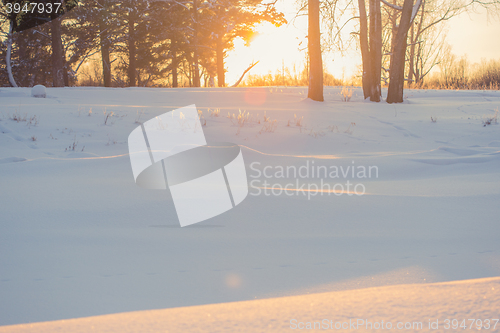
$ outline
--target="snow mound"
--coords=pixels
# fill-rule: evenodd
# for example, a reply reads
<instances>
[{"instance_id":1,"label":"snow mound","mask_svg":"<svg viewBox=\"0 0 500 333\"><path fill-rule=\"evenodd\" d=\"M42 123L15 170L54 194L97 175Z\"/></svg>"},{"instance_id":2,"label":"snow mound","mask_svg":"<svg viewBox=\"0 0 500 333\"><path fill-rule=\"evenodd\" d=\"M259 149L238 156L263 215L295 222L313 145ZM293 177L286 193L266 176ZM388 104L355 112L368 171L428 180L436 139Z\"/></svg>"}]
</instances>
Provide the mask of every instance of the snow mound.
<instances>
[{"instance_id":1,"label":"snow mound","mask_svg":"<svg viewBox=\"0 0 500 333\"><path fill-rule=\"evenodd\" d=\"M12 163L23 162L27 160L25 158L17 157L12 157L8 158L4 158L0 159L0 164Z\"/></svg>"},{"instance_id":2,"label":"snow mound","mask_svg":"<svg viewBox=\"0 0 500 333\"><path fill-rule=\"evenodd\" d=\"M489 147L500 147L500 141L493 141L489 143L488 146Z\"/></svg>"},{"instance_id":3,"label":"snow mound","mask_svg":"<svg viewBox=\"0 0 500 333\"><path fill-rule=\"evenodd\" d=\"M37 85L33 87L31 93L32 97L39 98L46 98L46 87L42 85Z\"/></svg>"},{"instance_id":4,"label":"snow mound","mask_svg":"<svg viewBox=\"0 0 500 333\"><path fill-rule=\"evenodd\" d=\"M481 152L476 150L468 149L463 149L465 148L460 149L448 147L441 147L437 149L444 151L460 156L468 156L480 154Z\"/></svg>"},{"instance_id":5,"label":"snow mound","mask_svg":"<svg viewBox=\"0 0 500 333\"><path fill-rule=\"evenodd\" d=\"M75 319L0 327L0 332L35 332L40 333L60 331L75 333L94 331L99 332L222 332L289 332L295 329L309 331L315 328L319 330L339 330L343 327L361 331L370 331L375 327L382 327L388 330L405 327L409 331L422 331L445 332L453 319L457 319L459 324L466 318L483 319L479 322L465 321L474 328L478 329L488 327L493 328L497 314L493 309L498 309L500 305L499 291L500 285L500 278L479 279L435 284L417 284L392 286L257 300L166 309L123 313Z\"/></svg>"}]
</instances>

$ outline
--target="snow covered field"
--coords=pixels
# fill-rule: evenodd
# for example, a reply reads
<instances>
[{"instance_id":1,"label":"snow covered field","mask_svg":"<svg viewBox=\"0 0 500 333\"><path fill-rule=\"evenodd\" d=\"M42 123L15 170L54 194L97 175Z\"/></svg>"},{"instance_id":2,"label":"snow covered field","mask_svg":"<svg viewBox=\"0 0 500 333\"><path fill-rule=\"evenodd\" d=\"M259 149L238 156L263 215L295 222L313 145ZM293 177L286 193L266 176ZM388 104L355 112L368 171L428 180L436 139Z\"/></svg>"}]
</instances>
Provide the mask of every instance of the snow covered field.
<instances>
[{"instance_id":1,"label":"snow covered field","mask_svg":"<svg viewBox=\"0 0 500 333\"><path fill-rule=\"evenodd\" d=\"M500 278L489 278L445 283L401 285L278 298L167 309L132 312L49 322L0 327L0 332L18 333L33 332L41 333L64 332L78 333L95 332L118 332L122 333L149 332L271 332L309 331L313 329L327 331L333 330L354 332L367 331L401 330L407 332L446 332L460 330L479 331L498 331L500 323L490 318L498 318Z\"/></svg>"},{"instance_id":2,"label":"snow covered field","mask_svg":"<svg viewBox=\"0 0 500 333\"><path fill-rule=\"evenodd\" d=\"M500 276L500 125L483 125L500 107L500 91L406 91L407 100L401 106L363 102L361 90L355 89L351 102L342 102L339 88L326 88L324 104L305 100L306 88L155 89L49 88L46 99L32 98L30 88L0 88L0 325L7 325L82 317L130 311L179 307L401 284L429 283ZM128 154L127 137L140 123L168 111L194 103L203 113L204 132L208 142L234 142L242 147L251 194L241 204L226 213L196 225L180 228L169 191L143 190L134 183ZM239 127L237 117L241 109L247 120ZM316 192L317 187L329 185L334 191ZM444 300L439 309L446 311L451 305ZM492 304L498 304L498 291Z\"/></svg>"}]
</instances>

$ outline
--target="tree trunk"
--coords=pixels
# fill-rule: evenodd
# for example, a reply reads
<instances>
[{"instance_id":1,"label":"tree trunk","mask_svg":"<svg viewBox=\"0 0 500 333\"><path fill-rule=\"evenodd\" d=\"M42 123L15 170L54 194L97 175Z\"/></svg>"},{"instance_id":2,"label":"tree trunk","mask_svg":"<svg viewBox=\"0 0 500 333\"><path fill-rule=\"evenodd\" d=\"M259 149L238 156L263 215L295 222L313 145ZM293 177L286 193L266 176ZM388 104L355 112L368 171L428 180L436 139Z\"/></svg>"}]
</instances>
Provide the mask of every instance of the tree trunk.
<instances>
[{"instance_id":1,"label":"tree trunk","mask_svg":"<svg viewBox=\"0 0 500 333\"><path fill-rule=\"evenodd\" d=\"M191 66L191 61L189 61L193 59L188 59L188 69L187 73L188 81L188 87L193 87L193 66Z\"/></svg>"},{"instance_id":2,"label":"tree trunk","mask_svg":"<svg viewBox=\"0 0 500 333\"><path fill-rule=\"evenodd\" d=\"M372 80L370 97L371 101L379 102L381 95L381 78L382 56L382 22L381 15L380 0L370 0L370 56L371 62L370 67Z\"/></svg>"},{"instance_id":3,"label":"tree trunk","mask_svg":"<svg viewBox=\"0 0 500 333\"><path fill-rule=\"evenodd\" d=\"M193 65L193 86L196 87L200 87L201 85L200 75L199 70L199 61L197 53L197 51L194 52Z\"/></svg>"},{"instance_id":4,"label":"tree trunk","mask_svg":"<svg viewBox=\"0 0 500 333\"><path fill-rule=\"evenodd\" d=\"M105 87L111 87L111 72L110 53L110 49L109 44L107 40L107 36L104 34L105 35L101 35L101 54L103 70L103 81Z\"/></svg>"},{"instance_id":5,"label":"tree trunk","mask_svg":"<svg viewBox=\"0 0 500 333\"><path fill-rule=\"evenodd\" d=\"M308 49L310 57L310 68L309 83L308 98L309 98L315 101L324 101L323 92L323 73L321 49L320 23L319 0L308 0Z\"/></svg>"},{"instance_id":6,"label":"tree trunk","mask_svg":"<svg viewBox=\"0 0 500 333\"><path fill-rule=\"evenodd\" d=\"M197 0L193 0L193 15L194 25L193 23L194 29L194 36L193 40L194 44L193 59L193 68L194 76L193 83L194 87L200 87L200 78L199 67L198 44L198 32L199 28L198 21L198 11Z\"/></svg>"},{"instance_id":7,"label":"tree trunk","mask_svg":"<svg viewBox=\"0 0 500 333\"><path fill-rule=\"evenodd\" d=\"M393 54L395 43L396 38L398 30L398 25L399 11L394 9L393 9L391 13L389 15L389 19L391 26L391 36L389 67L389 69L392 63ZM393 0L392 4L397 5L397 1Z\"/></svg>"},{"instance_id":8,"label":"tree trunk","mask_svg":"<svg viewBox=\"0 0 500 333\"><path fill-rule=\"evenodd\" d=\"M12 42L13 34L12 36L13 30L14 22L12 19L10 25L9 33L7 37L7 45L6 60L6 64L9 81L10 85L13 87L18 87L18 86L13 76L12 71L11 57L12 47Z\"/></svg>"},{"instance_id":9,"label":"tree trunk","mask_svg":"<svg viewBox=\"0 0 500 333\"><path fill-rule=\"evenodd\" d=\"M63 49L63 78L64 86L70 86L69 76L68 71L66 59L65 52Z\"/></svg>"},{"instance_id":10,"label":"tree trunk","mask_svg":"<svg viewBox=\"0 0 500 333\"><path fill-rule=\"evenodd\" d=\"M100 41L101 54L104 86L107 87L111 87L111 73L110 50L110 46L108 30L106 19L108 14L106 5L105 0L100 0L99 3L101 7L101 16L99 21Z\"/></svg>"},{"instance_id":11,"label":"tree trunk","mask_svg":"<svg viewBox=\"0 0 500 333\"><path fill-rule=\"evenodd\" d=\"M53 87L64 87L64 81L63 74L64 70L62 49L61 32L61 19L59 18L51 21L51 35L52 57L52 67Z\"/></svg>"},{"instance_id":12,"label":"tree trunk","mask_svg":"<svg viewBox=\"0 0 500 333\"><path fill-rule=\"evenodd\" d=\"M128 28L129 32L128 41L129 63L128 69L129 87L133 87L136 86L136 55L135 32L135 19L133 11L131 10L128 15Z\"/></svg>"},{"instance_id":13,"label":"tree trunk","mask_svg":"<svg viewBox=\"0 0 500 333\"><path fill-rule=\"evenodd\" d=\"M382 26L380 0L370 0L369 5L370 12L369 15L369 27L368 24L366 9L364 0L358 0L360 16L360 46L362 58L363 72L362 79L364 98L370 97L370 101L379 102L381 97L381 79L382 57Z\"/></svg>"},{"instance_id":14,"label":"tree trunk","mask_svg":"<svg viewBox=\"0 0 500 333\"><path fill-rule=\"evenodd\" d=\"M368 27L366 9L364 0L358 0L360 21L360 46L362 58L362 67L363 65L362 74L362 84L363 88L364 98L365 99L371 96L371 86L372 78L371 76L372 72L371 70L370 53L368 41Z\"/></svg>"},{"instance_id":15,"label":"tree trunk","mask_svg":"<svg viewBox=\"0 0 500 333\"><path fill-rule=\"evenodd\" d=\"M419 64L419 60L417 57L417 66L415 72L415 82L417 86L420 86L422 82L422 78L420 76L421 71L419 70L420 62ZM423 68L422 69L423 71Z\"/></svg>"},{"instance_id":16,"label":"tree trunk","mask_svg":"<svg viewBox=\"0 0 500 333\"><path fill-rule=\"evenodd\" d=\"M225 85L225 79L224 58L224 52L222 42L222 37L220 34L217 38L216 43L216 55L217 69L218 87L224 87Z\"/></svg>"},{"instance_id":17,"label":"tree trunk","mask_svg":"<svg viewBox=\"0 0 500 333\"><path fill-rule=\"evenodd\" d=\"M66 56L66 51L63 44L62 37L60 40L61 51L63 68L62 70L63 76L63 82L65 87L69 87L70 84L69 79L68 68Z\"/></svg>"},{"instance_id":18,"label":"tree trunk","mask_svg":"<svg viewBox=\"0 0 500 333\"><path fill-rule=\"evenodd\" d=\"M412 13L413 0L404 0L403 9L398 31L393 52L393 59L390 71L390 81L388 90L387 103L399 103L403 102L404 78L405 61L408 31L410 26Z\"/></svg>"},{"instance_id":19,"label":"tree trunk","mask_svg":"<svg viewBox=\"0 0 500 333\"><path fill-rule=\"evenodd\" d=\"M418 44L418 47L415 52L412 64L413 70L411 73L413 75L415 84L419 87L423 79L419 76L421 72L423 75L423 68L419 71L420 66L421 54L423 51L422 44ZM415 51L416 44L419 39L422 32L422 27L425 14L425 7L426 1L422 1L421 8L421 12L420 21L413 41L412 42ZM414 27L413 22L411 22L412 30Z\"/></svg>"},{"instance_id":20,"label":"tree trunk","mask_svg":"<svg viewBox=\"0 0 500 333\"><path fill-rule=\"evenodd\" d=\"M416 42L414 29L414 25L412 23L410 30L410 43L411 41L410 49L409 62L408 83L408 84L409 89L412 85L414 81L415 63L415 44Z\"/></svg>"},{"instance_id":21,"label":"tree trunk","mask_svg":"<svg viewBox=\"0 0 500 333\"><path fill-rule=\"evenodd\" d=\"M177 89L178 85L178 75L177 71L178 63L177 55L176 44L175 40L171 40L171 49L172 61L171 65L172 69L172 87Z\"/></svg>"}]
</instances>

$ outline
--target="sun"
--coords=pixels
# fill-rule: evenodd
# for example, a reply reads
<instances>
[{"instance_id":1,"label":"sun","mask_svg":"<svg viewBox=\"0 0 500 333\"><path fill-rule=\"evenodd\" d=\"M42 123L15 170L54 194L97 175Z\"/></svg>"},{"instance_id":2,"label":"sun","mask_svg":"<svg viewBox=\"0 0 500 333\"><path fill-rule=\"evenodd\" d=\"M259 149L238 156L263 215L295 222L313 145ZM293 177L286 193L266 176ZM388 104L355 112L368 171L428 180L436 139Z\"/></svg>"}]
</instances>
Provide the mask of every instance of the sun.
<instances>
[{"instance_id":1,"label":"sun","mask_svg":"<svg viewBox=\"0 0 500 333\"><path fill-rule=\"evenodd\" d=\"M307 21L305 17L296 19L293 23L277 27L269 23L264 23L258 26L254 35L250 41L249 46L245 46L245 42L241 39L237 39L234 44L234 49L229 52L225 62L227 73L226 75L228 87L236 82L248 66L257 61L260 62L248 73L260 75L281 73L284 69L289 71L298 73L305 68L307 59ZM358 67L361 61L357 51L353 51L343 56L339 53L329 54L325 53L323 56L323 64L326 71L331 74L340 79L348 80L358 71Z\"/></svg>"},{"instance_id":2,"label":"sun","mask_svg":"<svg viewBox=\"0 0 500 333\"><path fill-rule=\"evenodd\" d=\"M256 27L256 32L252 38L248 47L243 40L236 40L234 49L228 53L226 60L227 77L228 85L234 83L248 66L254 62L259 61L258 65L251 70L250 74L256 74L263 75L270 72L274 74L278 71L282 71L283 67L291 69L295 66L297 70L304 67L306 58L306 52L305 47L306 45L304 32L290 25L285 25L280 27L276 27L269 23L264 23Z\"/></svg>"}]
</instances>

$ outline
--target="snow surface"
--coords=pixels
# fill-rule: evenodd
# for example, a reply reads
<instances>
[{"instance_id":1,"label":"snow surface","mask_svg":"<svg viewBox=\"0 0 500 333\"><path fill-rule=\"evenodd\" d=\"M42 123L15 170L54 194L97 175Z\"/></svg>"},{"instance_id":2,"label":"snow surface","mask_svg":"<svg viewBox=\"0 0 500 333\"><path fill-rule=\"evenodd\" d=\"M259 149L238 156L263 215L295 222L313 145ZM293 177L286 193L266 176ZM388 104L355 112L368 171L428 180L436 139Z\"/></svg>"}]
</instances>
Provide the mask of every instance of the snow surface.
<instances>
[{"instance_id":1,"label":"snow surface","mask_svg":"<svg viewBox=\"0 0 500 333\"><path fill-rule=\"evenodd\" d=\"M363 102L361 90L356 88L351 102L341 102L340 88L326 88L324 104L307 100L305 88L160 89L47 88L47 99L33 99L28 88L0 88L0 326L153 309L188 306L400 284L428 283L500 276L499 208L500 188L500 125L483 125L483 120L494 115L500 104L500 91L406 91L403 105ZM233 210L191 227L180 228L169 192L140 189L134 182L128 154L127 137L140 123L165 112L195 103L203 113L207 142L233 142L241 145L249 179L263 187L264 176L257 178L257 169L311 165L331 167L377 166L378 179L324 179L329 183L363 183L367 193L362 196L342 194L290 191L277 196L255 195L257 189L251 187L249 197ZM289 183L320 184L320 178L274 178L266 180L275 188ZM250 113L249 121L239 128L237 120L227 118L228 113L238 115L239 110ZM442 311L451 308L451 303L442 301ZM293 119L303 119L298 127ZM221 109L216 118L213 109Z\"/></svg>"},{"instance_id":2,"label":"snow surface","mask_svg":"<svg viewBox=\"0 0 500 333\"><path fill-rule=\"evenodd\" d=\"M59 321L0 327L0 332L18 333L31 332L43 333L62 332L70 333L107 332L133 333L140 332L274 332L309 331L316 326L316 331L343 331L356 332L371 331L399 330L409 332L446 332L464 330L460 325L465 324L467 331L498 331L500 323L491 319L498 319L500 304L500 278L490 278L437 284L388 286L348 291L343 291L297 296L169 309L133 312Z\"/></svg>"}]
</instances>

